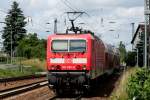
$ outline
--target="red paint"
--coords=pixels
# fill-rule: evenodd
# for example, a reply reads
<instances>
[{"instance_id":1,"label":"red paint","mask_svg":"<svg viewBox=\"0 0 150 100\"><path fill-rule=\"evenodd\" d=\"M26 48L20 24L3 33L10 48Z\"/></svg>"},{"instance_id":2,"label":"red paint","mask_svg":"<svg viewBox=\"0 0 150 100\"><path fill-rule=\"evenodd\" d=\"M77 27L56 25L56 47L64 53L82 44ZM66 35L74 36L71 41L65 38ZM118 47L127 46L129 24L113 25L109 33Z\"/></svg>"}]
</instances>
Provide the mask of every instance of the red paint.
<instances>
[{"instance_id":1,"label":"red paint","mask_svg":"<svg viewBox=\"0 0 150 100\"><path fill-rule=\"evenodd\" d=\"M50 35L48 38L47 43L47 69L50 70L51 70L51 66L55 66L59 65L61 66L61 70L82 70L82 66L85 65L87 66L87 70L90 70L91 64L91 43L93 36L90 34L79 34L75 35L75 34L70 35L64 34L66 35L60 35L52 34L54 35ZM69 52L53 53L51 50L51 43L53 39L59 39L57 38L62 39L67 39L71 38L76 39L83 39L87 40L87 51L85 53L79 52ZM72 59L74 58L87 58L87 64L73 64L73 63ZM61 64L56 64L50 63L50 58L63 58L65 59L65 63ZM81 68L78 67L80 66Z\"/></svg>"},{"instance_id":2,"label":"red paint","mask_svg":"<svg viewBox=\"0 0 150 100\"><path fill-rule=\"evenodd\" d=\"M59 64L59 70L72 70L81 71L83 66L86 66L86 70L88 71L95 70L100 70L104 72L107 70L114 68L117 66L119 66L119 56L118 56L113 52L109 52L108 49L111 49L105 45L104 44L102 40L97 37L90 34L67 34L61 35L53 34L48 37L47 44L47 70L52 70L51 66L58 66ZM53 53L51 50L51 43L53 39L71 39L69 38L74 39L83 39L87 41L86 45L87 47L87 51L83 53L81 52L65 52ZM87 58L87 62L86 64L82 64L78 63L74 64L73 61L74 58ZM64 63L60 63L56 64L51 63L50 60L52 58L62 58L64 59Z\"/></svg>"}]
</instances>

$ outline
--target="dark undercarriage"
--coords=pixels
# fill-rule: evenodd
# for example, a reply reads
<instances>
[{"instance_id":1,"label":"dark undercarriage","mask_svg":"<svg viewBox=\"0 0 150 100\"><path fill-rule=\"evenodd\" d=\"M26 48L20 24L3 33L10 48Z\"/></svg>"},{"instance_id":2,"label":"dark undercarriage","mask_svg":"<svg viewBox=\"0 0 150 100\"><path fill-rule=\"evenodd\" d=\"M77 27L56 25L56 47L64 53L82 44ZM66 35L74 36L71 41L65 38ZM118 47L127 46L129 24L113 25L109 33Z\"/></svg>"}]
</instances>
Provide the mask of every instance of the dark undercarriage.
<instances>
[{"instance_id":1,"label":"dark undercarriage","mask_svg":"<svg viewBox=\"0 0 150 100\"><path fill-rule=\"evenodd\" d=\"M90 80L89 76L86 71L78 71L80 72L74 71L62 71L64 72L58 71L50 71L52 72L48 72L48 75L49 87L55 90L57 94L68 93L66 92L78 94L83 92L89 90L90 84Z\"/></svg>"}]
</instances>

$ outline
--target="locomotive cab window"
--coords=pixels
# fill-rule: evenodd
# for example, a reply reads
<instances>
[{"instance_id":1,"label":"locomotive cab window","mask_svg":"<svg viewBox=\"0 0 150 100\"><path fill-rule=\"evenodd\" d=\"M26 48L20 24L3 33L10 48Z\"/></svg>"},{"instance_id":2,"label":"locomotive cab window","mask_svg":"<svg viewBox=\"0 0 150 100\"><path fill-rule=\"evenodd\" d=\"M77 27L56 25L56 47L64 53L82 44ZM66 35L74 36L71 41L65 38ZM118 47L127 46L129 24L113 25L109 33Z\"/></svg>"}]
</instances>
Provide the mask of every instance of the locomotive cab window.
<instances>
[{"instance_id":1,"label":"locomotive cab window","mask_svg":"<svg viewBox=\"0 0 150 100\"><path fill-rule=\"evenodd\" d=\"M74 52L85 52L86 50L86 40L70 40L70 44L69 51Z\"/></svg>"},{"instance_id":2,"label":"locomotive cab window","mask_svg":"<svg viewBox=\"0 0 150 100\"><path fill-rule=\"evenodd\" d=\"M53 40L52 43L52 51L55 52L64 52L68 51L68 40Z\"/></svg>"}]
</instances>

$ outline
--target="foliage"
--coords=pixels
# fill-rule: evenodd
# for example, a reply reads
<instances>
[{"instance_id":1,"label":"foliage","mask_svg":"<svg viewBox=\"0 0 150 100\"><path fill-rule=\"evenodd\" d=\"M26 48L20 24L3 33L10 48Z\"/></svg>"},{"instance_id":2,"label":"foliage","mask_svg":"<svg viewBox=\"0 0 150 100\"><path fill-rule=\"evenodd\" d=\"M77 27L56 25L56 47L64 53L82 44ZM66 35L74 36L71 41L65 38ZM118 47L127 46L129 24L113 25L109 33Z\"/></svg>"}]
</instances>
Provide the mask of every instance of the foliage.
<instances>
[{"instance_id":1,"label":"foliage","mask_svg":"<svg viewBox=\"0 0 150 100\"><path fill-rule=\"evenodd\" d=\"M24 39L20 41L18 46L17 48L18 52L17 50L16 54L18 53L19 56L21 57L25 57L29 59L34 58L40 58L41 60L45 58L46 52L46 40L42 39L38 39L37 34L35 33L31 34L31 33L27 35Z\"/></svg>"},{"instance_id":2,"label":"foliage","mask_svg":"<svg viewBox=\"0 0 150 100\"><path fill-rule=\"evenodd\" d=\"M126 53L126 49L125 46L121 40L119 46L120 55L120 59L121 63L125 62Z\"/></svg>"},{"instance_id":3,"label":"foliage","mask_svg":"<svg viewBox=\"0 0 150 100\"><path fill-rule=\"evenodd\" d=\"M136 64L136 52L134 52L128 51L126 57L125 56L125 61L127 66L135 66Z\"/></svg>"},{"instance_id":4,"label":"foliage","mask_svg":"<svg viewBox=\"0 0 150 100\"><path fill-rule=\"evenodd\" d=\"M18 42L26 35L26 31L24 27L25 27L26 23L24 20L25 20L25 18L22 11L18 6L19 6L17 2L15 0L12 5L10 10L8 11L8 15L6 16L5 21L6 27L5 25L4 30L2 36L3 40L4 38L3 46L4 44L4 49L9 55L11 51L11 42L12 44L12 50L14 51L18 45ZM12 43L11 41L12 38Z\"/></svg>"},{"instance_id":5,"label":"foliage","mask_svg":"<svg viewBox=\"0 0 150 100\"><path fill-rule=\"evenodd\" d=\"M144 68L140 69L136 72L136 74L130 77L129 80L128 84L126 85L128 85L127 92L130 100L131 99L134 97L135 97L139 100L149 100L150 98L150 70L148 70Z\"/></svg>"},{"instance_id":6,"label":"foliage","mask_svg":"<svg viewBox=\"0 0 150 100\"><path fill-rule=\"evenodd\" d=\"M124 71L119 79L119 80L116 84L116 86L114 90L113 91L112 96L111 94L111 99L109 100L128 100L128 95L126 90L127 86L128 79L132 74L133 76L137 69L136 67L130 67L126 70L124 70Z\"/></svg>"},{"instance_id":7,"label":"foliage","mask_svg":"<svg viewBox=\"0 0 150 100\"><path fill-rule=\"evenodd\" d=\"M5 56L0 56L0 64L5 63L6 63L8 58L4 57Z\"/></svg>"},{"instance_id":8,"label":"foliage","mask_svg":"<svg viewBox=\"0 0 150 100\"><path fill-rule=\"evenodd\" d=\"M36 68L40 68L41 69L46 70L46 67L43 67L46 65L46 61L44 60L40 61L42 60L36 59L26 59L22 61L21 60L21 64L25 66L31 66Z\"/></svg>"}]
</instances>

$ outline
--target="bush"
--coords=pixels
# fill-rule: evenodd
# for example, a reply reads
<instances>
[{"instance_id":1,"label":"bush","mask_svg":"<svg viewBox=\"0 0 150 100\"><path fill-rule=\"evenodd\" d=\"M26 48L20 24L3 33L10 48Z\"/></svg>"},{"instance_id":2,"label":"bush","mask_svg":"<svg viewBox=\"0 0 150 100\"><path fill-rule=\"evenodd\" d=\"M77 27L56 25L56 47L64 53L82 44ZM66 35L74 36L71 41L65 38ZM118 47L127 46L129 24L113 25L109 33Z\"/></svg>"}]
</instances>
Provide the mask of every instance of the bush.
<instances>
[{"instance_id":1,"label":"bush","mask_svg":"<svg viewBox=\"0 0 150 100\"><path fill-rule=\"evenodd\" d=\"M113 91L112 95L110 100L128 100L128 95L126 90L127 86L128 79L131 75L135 73L137 69L137 67L130 67L125 71L123 72L121 76L116 85L117 85Z\"/></svg>"},{"instance_id":2,"label":"bush","mask_svg":"<svg viewBox=\"0 0 150 100\"><path fill-rule=\"evenodd\" d=\"M136 52L133 52L129 51L126 56L125 61L127 66L135 66L136 64Z\"/></svg>"},{"instance_id":3,"label":"bush","mask_svg":"<svg viewBox=\"0 0 150 100\"><path fill-rule=\"evenodd\" d=\"M42 60L44 60L46 57L46 40L44 39L40 39L38 38L36 33L32 34L28 34L25 38L20 41L16 51L16 56L23 57L25 57L29 59L34 58L38 58Z\"/></svg>"},{"instance_id":4,"label":"bush","mask_svg":"<svg viewBox=\"0 0 150 100\"><path fill-rule=\"evenodd\" d=\"M140 69L138 69L135 75L132 75L129 79L127 86L127 91L129 99L132 100L134 96L135 98L136 96L137 100L150 100L150 70L148 70L144 68Z\"/></svg>"}]
</instances>

